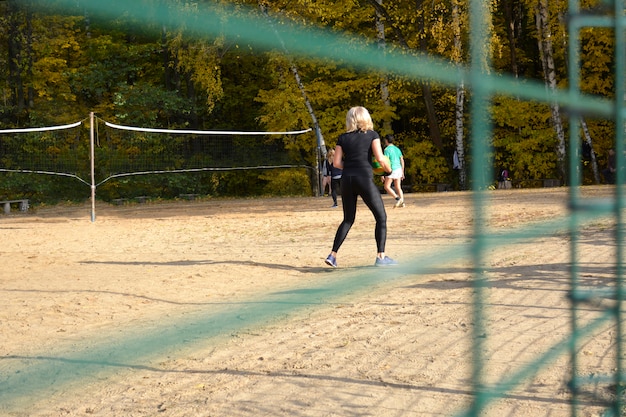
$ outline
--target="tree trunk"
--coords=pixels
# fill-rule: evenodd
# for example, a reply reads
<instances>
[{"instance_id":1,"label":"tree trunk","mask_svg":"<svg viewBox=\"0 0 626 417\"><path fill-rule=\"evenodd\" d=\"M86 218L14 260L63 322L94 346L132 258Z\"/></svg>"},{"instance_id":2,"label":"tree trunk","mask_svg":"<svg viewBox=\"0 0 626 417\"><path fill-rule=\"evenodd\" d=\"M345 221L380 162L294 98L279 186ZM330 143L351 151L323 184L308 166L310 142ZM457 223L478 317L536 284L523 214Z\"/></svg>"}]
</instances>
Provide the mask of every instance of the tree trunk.
<instances>
[{"instance_id":1,"label":"tree trunk","mask_svg":"<svg viewBox=\"0 0 626 417\"><path fill-rule=\"evenodd\" d=\"M590 160L594 177L595 184L600 184L600 176L596 157L592 142L592 139L589 132L586 122L582 117L581 119L581 124L583 131L585 141L588 145L590 150Z\"/></svg>"},{"instance_id":2,"label":"tree trunk","mask_svg":"<svg viewBox=\"0 0 626 417\"><path fill-rule=\"evenodd\" d=\"M307 95L303 84L299 75L297 67L293 63L291 66L291 70L298 86L304 99L306 108L309 113L316 131L318 138L318 145L320 153L322 160L326 158L326 149L325 142L322 135L320 127L313 108Z\"/></svg>"},{"instance_id":3,"label":"tree trunk","mask_svg":"<svg viewBox=\"0 0 626 417\"><path fill-rule=\"evenodd\" d=\"M377 7L375 17L377 34L378 48L384 51L386 48L384 18ZM380 83L381 99L382 100L386 115L390 113L391 104L389 96L388 81L388 77L385 73L381 79ZM389 117L385 117L383 121L382 132L386 134L393 133L392 129L391 120ZM383 0L375 0L382 8Z\"/></svg>"},{"instance_id":4,"label":"tree trunk","mask_svg":"<svg viewBox=\"0 0 626 417\"><path fill-rule=\"evenodd\" d=\"M515 0L503 0L503 5L505 13L505 17L506 29L508 37L509 43L509 50L511 71L515 78L518 78L518 71L516 51L516 43L515 30L516 14L513 13L513 6L511 3Z\"/></svg>"},{"instance_id":5,"label":"tree trunk","mask_svg":"<svg viewBox=\"0 0 626 417\"><path fill-rule=\"evenodd\" d=\"M434 145L443 153L443 143L432 96L432 90L430 84L425 81L422 86L423 97L427 115L431 139ZM419 43L419 49L424 52L428 52L427 36L424 36L425 26L423 13L418 13L418 19L419 31L421 35ZM417 0L417 8L418 11L422 4L422 0Z\"/></svg>"},{"instance_id":6,"label":"tree trunk","mask_svg":"<svg viewBox=\"0 0 626 417\"><path fill-rule=\"evenodd\" d=\"M297 84L305 101L305 105L308 111L314 125L317 142L317 150L318 158L315 178L317 182L315 189L316 196L323 196L322 184L321 175L322 177L321 168L322 164L327 156L327 150L320 126L313 108L307 95L303 84L300 78L297 67L293 64L291 66L291 70L294 75Z\"/></svg>"},{"instance_id":7,"label":"tree trunk","mask_svg":"<svg viewBox=\"0 0 626 417\"><path fill-rule=\"evenodd\" d=\"M584 139L584 143L588 144L589 150L589 157L591 165L595 183L600 184L601 180L596 155L593 146L593 142L587 125L585 120L582 116L580 119L581 127L583 131ZM567 27L567 17L563 14L559 14L559 22L564 26L562 27ZM563 35L563 50L567 52L567 37ZM566 72L570 69L566 66ZM568 60L566 58L565 62L567 65Z\"/></svg>"},{"instance_id":8,"label":"tree trunk","mask_svg":"<svg viewBox=\"0 0 626 417\"><path fill-rule=\"evenodd\" d=\"M467 189L467 173L465 161L464 130L464 108L465 90L462 82L457 86L456 93L455 116L456 137L455 146L456 158L453 158L453 169L457 170L459 174L459 187L462 191ZM457 1L453 1L452 10L452 21L454 36L454 41L455 55L459 61L462 53L461 26L459 9Z\"/></svg>"},{"instance_id":9,"label":"tree trunk","mask_svg":"<svg viewBox=\"0 0 626 417\"><path fill-rule=\"evenodd\" d=\"M33 28L32 21L33 17L32 6L28 3L26 1L24 5L25 9L25 24L24 35L25 43L24 47L25 55L24 59L25 63L25 72L28 80L33 80L33 65L34 67L33 59L34 55L33 50ZM32 82L28 82L28 85L26 89L27 93L27 105L29 109L34 108L35 92Z\"/></svg>"},{"instance_id":10,"label":"tree trunk","mask_svg":"<svg viewBox=\"0 0 626 417\"><path fill-rule=\"evenodd\" d=\"M18 114L25 109L25 97L22 73L23 61L23 46L19 41L22 37L20 25L20 17L18 1L14 0L10 0L7 4L8 28L8 56L9 78L9 86L11 93L10 103L15 109Z\"/></svg>"},{"instance_id":11,"label":"tree trunk","mask_svg":"<svg viewBox=\"0 0 626 417\"><path fill-rule=\"evenodd\" d=\"M443 153L443 144L440 131L433 100L431 86L427 83L421 83L424 103L425 104L430 133L430 137L434 145ZM388 22L392 21L388 13L378 2L378 0L368 0L375 10ZM400 45L408 50L410 49L401 31L395 25L390 24ZM420 36L419 50L427 52L427 36ZM418 24L423 35L425 28L423 14L419 13ZM423 0L418 0L416 9L419 12Z\"/></svg>"},{"instance_id":12,"label":"tree trunk","mask_svg":"<svg viewBox=\"0 0 626 417\"><path fill-rule=\"evenodd\" d=\"M165 25L162 25L161 30L161 53L163 69L164 77L164 83L165 89L169 91L174 90L173 75L173 69L170 63L170 51L168 46L167 35L167 29Z\"/></svg>"},{"instance_id":13,"label":"tree trunk","mask_svg":"<svg viewBox=\"0 0 626 417\"><path fill-rule=\"evenodd\" d=\"M457 163L457 165L452 167L457 170L459 174L459 187L462 191L468 189L467 180L467 171L465 162L464 141L464 125L463 121L464 113L464 104L465 90L463 84L460 84L457 88L455 111L456 137L455 145L456 159L452 161Z\"/></svg>"},{"instance_id":14,"label":"tree trunk","mask_svg":"<svg viewBox=\"0 0 626 417\"><path fill-rule=\"evenodd\" d=\"M327 151L325 143L318 120L316 116L298 72L298 70L294 63L290 63L291 70L294 75L296 82L305 102L305 105L310 116L314 127L317 141L317 160L316 175L315 175L317 182L315 189L316 196L319 196L323 190L321 188L321 166L324 160L326 159ZM277 30L274 31L279 41L282 44L287 56L289 55ZM259 2L259 6L262 12L267 16L267 7Z\"/></svg>"},{"instance_id":15,"label":"tree trunk","mask_svg":"<svg viewBox=\"0 0 626 417\"><path fill-rule=\"evenodd\" d=\"M550 91L555 92L557 84L555 66L553 56L553 50L549 25L549 16L547 0L538 0L536 12L536 22L538 33L538 41L545 81ZM557 138L557 145L556 150L558 174L565 183L567 179L565 165L566 148L565 143L565 135L562 120L560 114L560 106L555 102L550 104L551 114L551 118Z\"/></svg>"},{"instance_id":16,"label":"tree trunk","mask_svg":"<svg viewBox=\"0 0 626 417\"><path fill-rule=\"evenodd\" d=\"M185 72L186 92L186 97L189 102L193 103L197 103L197 94L195 84L193 80L191 72ZM197 106L193 105L191 110L187 117L187 121L189 122L189 126L193 129L198 129L200 126L199 116L197 110Z\"/></svg>"}]
</instances>

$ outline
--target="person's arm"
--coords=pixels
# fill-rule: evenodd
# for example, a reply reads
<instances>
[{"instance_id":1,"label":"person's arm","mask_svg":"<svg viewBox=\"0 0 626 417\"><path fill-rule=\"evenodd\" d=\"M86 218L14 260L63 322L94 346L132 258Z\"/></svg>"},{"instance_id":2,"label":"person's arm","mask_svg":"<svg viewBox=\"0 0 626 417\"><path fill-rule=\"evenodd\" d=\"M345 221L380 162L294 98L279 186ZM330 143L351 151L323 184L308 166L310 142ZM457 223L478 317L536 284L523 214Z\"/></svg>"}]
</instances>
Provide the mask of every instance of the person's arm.
<instances>
[{"instance_id":1,"label":"person's arm","mask_svg":"<svg viewBox=\"0 0 626 417\"><path fill-rule=\"evenodd\" d=\"M334 167L338 168L339 169L343 169L343 152L341 146L337 145L335 149L335 152L333 162Z\"/></svg>"},{"instance_id":2,"label":"person's arm","mask_svg":"<svg viewBox=\"0 0 626 417\"><path fill-rule=\"evenodd\" d=\"M379 138L372 140L372 150L374 157L381 165L386 173L391 173L391 167L388 159L384 158L384 154L382 149L381 142Z\"/></svg>"},{"instance_id":3,"label":"person's arm","mask_svg":"<svg viewBox=\"0 0 626 417\"><path fill-rule=\"evenodd\" d=\"M402 155L400 158L400 159L402 171L402 179L406 178L405 177L405 163Z\"/></svg>"}]
</instances>

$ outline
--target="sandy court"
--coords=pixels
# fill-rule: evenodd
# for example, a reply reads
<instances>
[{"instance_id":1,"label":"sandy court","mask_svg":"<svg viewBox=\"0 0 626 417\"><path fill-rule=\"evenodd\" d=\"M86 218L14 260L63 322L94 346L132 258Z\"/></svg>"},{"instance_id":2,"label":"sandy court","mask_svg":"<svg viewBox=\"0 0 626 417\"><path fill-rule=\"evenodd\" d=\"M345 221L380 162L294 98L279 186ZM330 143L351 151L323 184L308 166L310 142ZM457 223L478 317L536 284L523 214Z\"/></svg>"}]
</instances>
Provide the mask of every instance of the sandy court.
<instances>
[{"instance_id":1,"label":"sandy court","mask_svg":"<svg viewBox=\"0 0 626 417\"><path fill-rule=\"evenodd\" d=\"M354 226L338 255L339 269L324 266L342 210L330 208L331 198L219 199L111 206L98 202L95 222L90 222L90 205L52 207L0 216L2 235L0 281L0 416L452 416L470 405L473 328L471 262L466 258L474 224L470 192L407 194L405 208L393 210L391 197L383 196L389 211L387 253L402 263L399 269L372 268L374 260L373 217L361 203ZM570 369L565 351L540 366L531 365L539 356L560 351L560 344L571 332L569 301L570 239L562 230L488 250L484 296L486 319L480 341L485 379L499 387L529 366L541 369L490 405L485 416L570 416L567 385ZM492 191L485 216L490 231L504 233L532 222L557 220L566 214L567 188ZM599 217L580 229L580 284L583 289L610 289L614 284L615 243L613 221ZM610 374L614 367L614 326L608 322L579 345L578 375ZM607 299L583 307L576 317L582 325L600 316ZM595 399L583 397L578 407L580 417L600 415ZM591 199L611 198L611 187L583 187L582 196ZM584 387L603 399L612 395L605 385Z\"/></svg>"}]
</instances>

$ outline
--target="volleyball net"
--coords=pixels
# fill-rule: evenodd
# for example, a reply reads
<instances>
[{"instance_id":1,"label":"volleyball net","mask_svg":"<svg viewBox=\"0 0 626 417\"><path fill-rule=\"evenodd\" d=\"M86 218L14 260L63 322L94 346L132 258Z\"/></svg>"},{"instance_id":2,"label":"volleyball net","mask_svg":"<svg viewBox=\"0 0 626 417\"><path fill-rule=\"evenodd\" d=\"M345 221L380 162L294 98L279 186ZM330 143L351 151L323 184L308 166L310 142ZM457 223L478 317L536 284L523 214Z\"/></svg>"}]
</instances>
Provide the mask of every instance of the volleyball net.
<instances>
[{"instance_id":1,"label":"volleyball net","mask_svg":"<svg viewBox=\"0 0 626 417\"><path fill-rule=\"evenodd\" d=\"M71 124L33 128L0 129L0 172L26 173L54 175L71 177L89 185L89 141L83 137L83 120Z\"/></svg>"},{"instance_id":2,"label":"volleyball net","mask_svg":"<svg viewBox=\"0 0 626 417\"><path fill-rule=\"evenodd\" d=\"M200 172L277 169L304 169L315 171L311 163L286 149L285 140L312 132L311 128L295 131L282 131L278 132L174 129L152 128L128 126L109 122L92 115L86 128L85 121L59 126L0 130L0 172L42 174L73 178L94 189L116 178L156 174L178 174ZM315 155L311 155L311 160L315 161ZM312 135L310 143L315 143ZM92 200L96 197L92 192Z\"/></svg>"},{"instance_id":3,"label":"volleyball net","mask_svg":"<svg viewBox=\"0 0 626 417\"><path fill-rule=\"evenodd\" d=\"M213 131L146 128L127 126L101 121L104 126L97 135L98 161L103 178L98 181L98 185L117 177L147 174L234 170L282 168L312 168L303 161L295 161L286 150L282 141L268 138L301 135L312 131L311 128L297 131L269 132L235 131Z\"/></svg>"}]
</instances>

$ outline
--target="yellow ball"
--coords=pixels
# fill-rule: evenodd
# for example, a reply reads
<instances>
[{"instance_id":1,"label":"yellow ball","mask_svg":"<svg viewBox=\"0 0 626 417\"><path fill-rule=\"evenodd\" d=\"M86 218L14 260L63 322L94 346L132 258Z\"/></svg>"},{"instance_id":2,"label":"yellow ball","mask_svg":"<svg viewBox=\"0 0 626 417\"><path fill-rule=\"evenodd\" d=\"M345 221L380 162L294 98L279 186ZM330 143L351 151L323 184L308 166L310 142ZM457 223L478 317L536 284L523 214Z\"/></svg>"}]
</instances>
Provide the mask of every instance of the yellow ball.
<instances>
[{"instance_id":1,"label":"yellow ball","mask_svg":"<svg viewBox=\"0 0 626 417\"><path fill-rule=\"evenodd\" d=\"M376 161L375 157L372 157L372 167L374 175L382 175L386 174L384 169L378 161ZM386 160L389 165L390 165L390 161L388 157L384 155L383 159Z\"/></svg>"}]
</instances>

